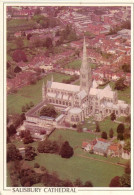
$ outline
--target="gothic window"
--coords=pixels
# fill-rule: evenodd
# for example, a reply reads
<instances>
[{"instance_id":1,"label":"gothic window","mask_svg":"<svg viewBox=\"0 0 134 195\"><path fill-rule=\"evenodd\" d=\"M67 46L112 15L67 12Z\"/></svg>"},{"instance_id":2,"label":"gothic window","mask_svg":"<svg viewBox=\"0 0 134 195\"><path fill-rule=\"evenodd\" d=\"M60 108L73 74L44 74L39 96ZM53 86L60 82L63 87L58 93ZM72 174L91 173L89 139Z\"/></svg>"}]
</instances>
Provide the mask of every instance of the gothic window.
<instances>
[{"instance_id":1,"label":"gothic window","mask_svg":"<svg viewBox=\"0 0 134 195\"><path fill-rule=\"evenodd\" d=\"M106 109L106 113L108 113L108 109Z\"/></svg>"},{"instance_id":2,"label":"gothic window","mask_svg":"<svg viewBox=\"0 0 134 195\"><path fill-rule=\"evenodd\" d=\"M65 105L65 102L63 100L63 105Z\"/></svg>"},{"instance_id":3,"label":"gothic window","mask_svg":"<svg viewBox=\"0 0 134 195\"><path fill-rule=\"evenodd\" d=\"M58 100L56 100L56 104L58 104Z\"/></svg>"},{"instance_id":4,"label":"gothic window","mask_svg":"<svg viewBox=\"0 0 134 195\"><path fill-rule=\"evenodd\" d=\"M61 104L61 101L59 101L59 104Z\"/></svg>"},{"instance_id":5,"label":"gothic window","mask_svg":"<svg viewBox=\"0 0 134 195\"><path fill-rule=\"evenodd\" d=\"M49 100L50 104L52 102L50 98Z\"/></svg>"},{"instance_id":6,"label":"gothic window","mask_svg":"<svg viewBox=\"0 0 134 195\"><path fill-rule=\"evenodd\" d=\"M69 101L69 106L71 106L71 103Z\"/></svg>"},{"instance_id":7,"label":"gothic window","mask_svg":"<svg viewBox=\"0 0 134 195\"><path fill-rule=\"evenodd\" d=\"M118 111L116 111L117 116L118 115Z\"/></svg>"},{"instance_id":8,"label":"gothic window","mask_svg":"<svg viewBox=\"0 0 134 195\"><path fill-rule=\"evenodd\" d=\"M66 102L66 105L68 105L68 102Z\"/></svg>"}]
</instances>

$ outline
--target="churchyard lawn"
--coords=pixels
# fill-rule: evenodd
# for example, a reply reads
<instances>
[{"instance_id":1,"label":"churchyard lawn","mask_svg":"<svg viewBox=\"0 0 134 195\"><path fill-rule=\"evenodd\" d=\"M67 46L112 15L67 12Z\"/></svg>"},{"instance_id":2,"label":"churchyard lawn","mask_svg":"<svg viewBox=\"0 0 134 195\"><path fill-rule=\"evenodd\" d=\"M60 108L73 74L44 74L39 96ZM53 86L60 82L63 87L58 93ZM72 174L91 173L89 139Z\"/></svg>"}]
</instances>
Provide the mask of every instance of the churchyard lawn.
<instances>
[{"instance_id":1,"label":"churchyard lawn","mask_svg":"<svg viewBox=\"0 0 134 195\"><path fill-rule=\"evenodd\" d=\"M116 163L118 162L122 163L127 162L118 158L112 158L108 157L108 158L101 156L97 155L93 155L83 151L81 148L82 141L87 140L91 140L95 138L95 135L88 133L79 133L75 131L67 129L57 129L51 134L49 138L50 140L63 141L68 140L70 144L74 149L74 156L69 159L65 159L60 157L59 155L53 154L43 154L39 153L37 157L35 157L35 160L27 162L33 167L35 162L39 163L41 166L45 166L48 171L52 172L56 171L60 178L63 179L69 179L73 181L78 178L80 178L84 183L86 180L90 180L93 183L94 187L108 187L110 182L113 177L117 175L121 176L124 172L124 168L118 165L110 164L105 161ZM91 160L85 157L90 157L95 158ZM97 161L100 159L106 162L103 162Z\"/></svg>"},{"instance_id":2,"label":"churchyard lawn","mask_svg":"<svg viewBox=\"0 0 134 195\"><path fill-rule=\"evenodd\" d=\"M47 80L51 80L51 78L52 74L53 74L54 81L61 82L62 82L63 79L68 79L72 77L69 75L61 74L59 73L50 73L42 79L38 81L37 82L37 83L33 85L29 85L22 88L17 91L17 93L13 94L9 94L7 97L7 110L9 114L16 113L21 113L22 111L22 105L23 107L26 103L28 104L32 101L34 104L35 105L41 101L42 99L42 84L47 82Z\"/></svg>"}]
</instances>

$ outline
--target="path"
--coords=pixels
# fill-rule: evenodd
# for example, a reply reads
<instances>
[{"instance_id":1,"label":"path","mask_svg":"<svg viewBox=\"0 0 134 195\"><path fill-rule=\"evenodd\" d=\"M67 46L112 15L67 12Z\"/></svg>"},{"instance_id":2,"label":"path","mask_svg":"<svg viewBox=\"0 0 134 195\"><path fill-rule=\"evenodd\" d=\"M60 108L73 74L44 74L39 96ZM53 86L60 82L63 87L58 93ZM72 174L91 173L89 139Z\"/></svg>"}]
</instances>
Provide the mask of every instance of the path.
<instances>
[{"instance_id":1,"label":"path","mask_svg":"<svg viewBox=\"0 0 134 195\"><path fill-rule=\"evenodd\" d=\"M124 123L122 124L129 125L129 123L128 123L116 120L113 121L119 124Z\"/></svg>"},{"instance_id":2,"label":"path","mask_svg":"<svg viewBox=\"0 0 134 195\"><path fill-rule=\"evenodd\" d=\"M103 162L114 165L119 166L125 168L127 166L120 164L111 162L103 160L97 159L92 157L88 157L83 155L75 155L77 156L88 159L97 161L102 162Z\"/></svg>"}]
</instances>

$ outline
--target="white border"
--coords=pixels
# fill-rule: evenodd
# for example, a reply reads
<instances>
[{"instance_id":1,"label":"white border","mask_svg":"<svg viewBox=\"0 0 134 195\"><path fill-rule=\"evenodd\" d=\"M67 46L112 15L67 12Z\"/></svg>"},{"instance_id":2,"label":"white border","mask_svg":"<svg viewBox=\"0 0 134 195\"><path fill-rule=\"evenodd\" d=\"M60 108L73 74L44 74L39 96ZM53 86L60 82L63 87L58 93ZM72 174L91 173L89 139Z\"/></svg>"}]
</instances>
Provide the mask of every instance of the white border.
<instances>
[{"instance_id":1,"label":"white border","mask_svg":"<svg viewBox=\"0 0 134 195\"><path fill-rule=\"evenodd\" d=\"M132 24L131 31L131 72L132 70L131 75L134 73L133 64L133 31L134 27L133 22L133 9L134 5L133 5L129 3L134 3L133 1L121 1L116 4L117 1L113 0L115 1L110 2L110 4L106 4L109 2L105 1L93 1L95 2L88 1L84 1L84 0L79 2L77 1L51 1L40 1L36 0L32 1L33 0L25 1L27 0L17 1L18 0L11 1L13 0L5 1L3 0L0 4L0 9L1 17L2 19L3 9L3 3L5 3L4 8L4 18L6 21L6 11L5 13L6 6L14 5L17 6L25 6L36 5L37 7L37 2L39 6L65 6L78 6L76 5L83 6L131 6L131 11L132 9L131 16L131 26ZM107 191L104 192L104 190L108 190L112 192L115 191L117 192L124 191L125 193L126 189L128 194L128 191L133 189L133 175L134 177L133 170L133 156L134 158L133 151L131 153L131 157L132 171L131 169L132 174L131 178L132 187L130 188L115 188L103 187L83 188L75 188L83 191L80 192L77 191L77 194L82 193L86 193L86 192L82 190L86 189L88 190L87 192L95 192L96 190L100 192L102 190L104 195ZM132 120L133 118L133 76L131 76L131 112ZM133 131L133 120L131 122L131 148L133 149L134 146L133 141L134 141L133 136L134 136ZM5 36L4 37L4 67L6 67L6 42L6 36ZM4 70L4 100L6 99L6 68ZM6 187L6 166L4 166L4 171L5 175L4 180L4 189L7 190L13 189L10 187ZM6 162L6 141L4 138L4 153L1 157L4 155L4 162ZM6 132L6 109L4 112L4 132ZM3 72L3 68L1 65L0 68L1 79L3 79ZM2 114L0 111L0 120L1 124L3 124L2 117L3 112ZM4 36L6 31L6 22L4 22ZM1 25L0 31L3 32L3 24L0 23ZM4 101L4 107L5 109L6 107L6 101ZM2 52L3 51L2 46L3 48L3 43L0 48ZM2 103L1 105L3 105L3 103L2 96L0 99ZM2 190L1 181L0 183L0 191ZM2 85L1 87L2 82L0 82L0 87L2 90ZM1 58L2 59L1 64L2 66L3 64L3 59ZM3 191L7 193L4 194L8 194L8 191ZM0 143L3 144L2 140L0 140L1 141ZM97 5L96 3L102 3ZM26 193L20 193L23 194L28 194ZM31 193L34 194L38 194L36 193Z\"/></svg>"}]
</instances>

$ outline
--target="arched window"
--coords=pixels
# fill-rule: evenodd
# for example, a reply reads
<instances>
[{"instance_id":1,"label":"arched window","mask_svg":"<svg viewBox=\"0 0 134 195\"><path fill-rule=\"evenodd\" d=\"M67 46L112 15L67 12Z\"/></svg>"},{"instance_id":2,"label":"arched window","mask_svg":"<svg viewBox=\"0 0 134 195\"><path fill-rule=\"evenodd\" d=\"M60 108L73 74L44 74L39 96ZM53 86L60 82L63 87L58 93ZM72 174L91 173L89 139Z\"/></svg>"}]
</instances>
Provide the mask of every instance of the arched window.
<instances>
[{"instance_id":1,"label":"arched window","mask_svg":"<svg viewBox=\"0 0 134 195\"><path fill-rule=\"evenodd\" d=\"M58 104L58 100L56 100L56 104Z\"/></svg>"}]
</instances>

